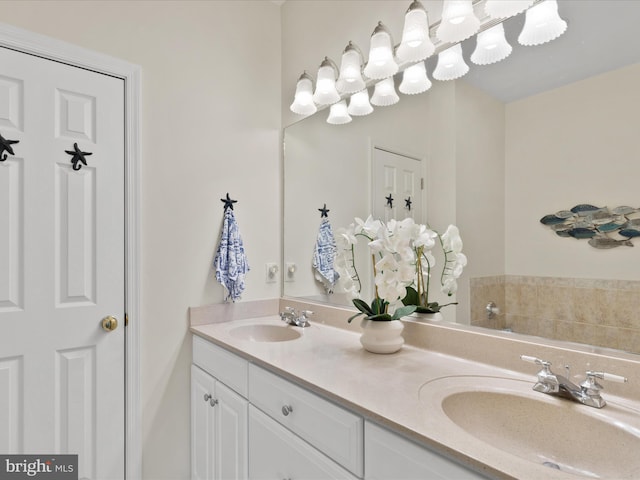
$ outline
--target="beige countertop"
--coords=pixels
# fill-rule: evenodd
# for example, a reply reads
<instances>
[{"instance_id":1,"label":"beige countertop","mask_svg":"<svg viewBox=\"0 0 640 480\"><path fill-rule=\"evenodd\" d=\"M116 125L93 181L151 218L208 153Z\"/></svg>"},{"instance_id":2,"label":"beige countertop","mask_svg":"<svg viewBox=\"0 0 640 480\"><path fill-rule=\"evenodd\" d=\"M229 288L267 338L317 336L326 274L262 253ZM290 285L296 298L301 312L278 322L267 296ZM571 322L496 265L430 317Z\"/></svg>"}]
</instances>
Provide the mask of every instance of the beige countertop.
<instances>
[{"instance_id":1,"label":"beige countertop","mask_svg":"<svg viewBox=\"0 0 640 480\"><path fill-rule=\"evenodd\" d=\"M422 348L406 344L399 352L389 355L372 354L364 350L359 341L359 329L352 325L349 330L337 327L331 314L319 307L320 313L308 328L298 329L302 335L295 340L280 342L258 342L240 339L229 332L237 326L260 324L283 325L278 315L258 316L251 312L244 313L255 317L241 319L242 315L219 315L208 324L203 322L206 312L192 310L192 332L337 403L414 440L485 475L496 478L569 479L577 476L538 465L504 452L474 438L452 422L442 420L420 395L422 386L436 379L454 376L477 376L480 383L487 377L508 378L534 384L537 367L518 360L520 354L541 356L539 345L510 344L511 350L502 343L494 346L503 351L506 368L497 365L488 352L486 363L472 357L473 346L469 345L470 359L423 347L426 343L419 338L424 335L437 338L443 334L441 327L408 321L405 329ZM469 332L463 331L456 335L455 328L448 342L462 341L469 343ZM610 403L631 401L606 392L602 394ZM492 340L479 335L473 345ZM624 362L618 368L637 368L638 364L630 365ZM584 352L566 352L566 356L584 355ZM577 403L569 408L591 409ZM566 400L552 398L552 401L572 403ZM602 363L610 361L607 356Z\"/></svg>"}]
</instances>

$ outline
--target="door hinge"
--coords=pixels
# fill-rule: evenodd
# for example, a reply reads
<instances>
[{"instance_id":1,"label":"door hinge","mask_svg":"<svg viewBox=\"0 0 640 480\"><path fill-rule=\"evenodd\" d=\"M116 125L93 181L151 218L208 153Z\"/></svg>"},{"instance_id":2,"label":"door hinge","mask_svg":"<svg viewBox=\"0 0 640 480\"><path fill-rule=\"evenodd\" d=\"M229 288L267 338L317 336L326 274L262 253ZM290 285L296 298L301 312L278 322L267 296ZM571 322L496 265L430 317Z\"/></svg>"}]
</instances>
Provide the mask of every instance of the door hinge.
<instances>
[{"instance_id":1,"label":"door hinge","mask_svg":"<svg viewBox=\"0 0 640 480\"><path fill-rule=\"evenodd\" d=\"M420 189L423 190L424 190L424 179L425 178L421 177L420 182Z\"/></svg>"},{"instance_id":2,"label":"door hinge","mask_svg":"<svg viewBox=\"0 0 640 480\"><path fill-rule=\"evenodd\" d=\"M126 312L124 317L125 321L125 327L127 327L129 322L128 318L128 314Z\"/></svg>"}]
</instances>

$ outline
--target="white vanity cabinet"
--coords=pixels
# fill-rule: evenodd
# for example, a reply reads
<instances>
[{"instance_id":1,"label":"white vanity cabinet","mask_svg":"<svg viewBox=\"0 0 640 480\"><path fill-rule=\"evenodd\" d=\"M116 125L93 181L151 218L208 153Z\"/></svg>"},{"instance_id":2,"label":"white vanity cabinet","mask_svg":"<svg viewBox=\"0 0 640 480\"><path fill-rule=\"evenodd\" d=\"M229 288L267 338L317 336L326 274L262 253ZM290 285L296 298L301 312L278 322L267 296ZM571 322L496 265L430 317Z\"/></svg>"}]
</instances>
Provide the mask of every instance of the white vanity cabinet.
<instances>
[{"instance_id":1,"label":"white vanity cabinet","mask_svg":"<svg viewBox=\"0 0 640 480\"><path fill-rule=\"evenodd\" d=\"M248 402L246 398L247 380L247 362L223 349L194 336L193 343L193 364L191 368L191 463L192 479L199 480L246 479L248 475ZM221 381L220 377L240 391L235 391Z\"/></svg>"},{"instance_id":2,"label":"white vanity cabinet","mask_svg":"<svg viewBox=\"0 0 640 480\"><path fill-rule=\"evenodd\" d=\"M251 453L249 461L250 479L255 480L321 480L332 479L357 480L357 478L289 430L251 404L249 410L249 448Z\"/></svg>"},{"instance_id":3,"label":"white vanity cabinet","mask_svg":"<svg viewBox=\"0 0 640 480\"><path fill-rule=\"evenodd\" d=\"M363 476L363 418L317 395L255 365L249 365L249 401L273 419L300 437L328 457L358 477Z\"/></svg>"},{"instance_id":4,"label":"white vanity cabinet","mask_svg":"<svg viewBox=\"0 0 640 480\"><path fill-rule=\"evenodd\" d=\"M373 423L301 386L252 363L225 349L194 335L191 395L191 438L192 478L199 480L221 479L284 480L342 479L355 480L471 479L478 480L485 477Z\"/></svg>"},{"instance_id":5,"label":"white vanity cabinet","mask_svg":"<svg viewBox=\"0 0 640 480\"><path fill-rule=\"evenodd\" d=\"M396 480L411 479L434 480L438 479L447 480L487 480L485 477L410 441L377 425L367 421L365 425L365 480Z\"/></svg>"}]
</instances>

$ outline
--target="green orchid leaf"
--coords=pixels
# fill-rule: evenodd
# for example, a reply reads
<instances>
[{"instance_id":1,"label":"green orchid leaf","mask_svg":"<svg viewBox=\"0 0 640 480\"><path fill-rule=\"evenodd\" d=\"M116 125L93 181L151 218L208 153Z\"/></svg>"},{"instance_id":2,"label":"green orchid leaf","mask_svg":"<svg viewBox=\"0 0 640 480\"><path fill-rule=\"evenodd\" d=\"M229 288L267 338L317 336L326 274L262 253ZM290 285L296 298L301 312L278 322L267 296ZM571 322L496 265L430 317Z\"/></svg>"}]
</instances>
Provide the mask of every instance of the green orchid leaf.
<instances>
[{"instance_id":1,"label":"green orchid leaf","mask_svg":"<svg viewBox=\"0 0 640 480\"><path fill-rule=\"evenodd\" d=\"M361 315L363 315L363 312L361 312L356 314L355 314L348 318L348 323L351 323L351 321Z\"/></svg>"},{"instance_id":2,"label":"green orchid leaf","mask_svg":"<svg viewBox=\"0 0 640 480\"><path fill-rule=\"evenodd\" d=\"M381 314L385 313L387 304L388 303L380 298L376 298L372 301L371 308L374 314Z\"/></svg>"},{"instance_id":3,"label":"green orchid leaf","mask_svg":"<svg viewBox=\"0 0 640 480\"><path fill-rule=\"evenodd\" d=\"M402 300L403 305L419 305L420 303L419 295L417 291L417 290L412 287L406 287L406 292L407 292L405 296Z\"/></svg>"},{"instance_id":4,"label":"green orchid leaf","mask_svg":"<svg viewBox=\"0 0 640 480\"><path fill-rule=\"evenodd\" d=\"M393 320L392 316L390 314L386 313L380 313L382 314L377 314L365 317L369 320L376 321L389 321Z\"/></svg>"},{"instance_id":5,"label":"green orchid leaf","mask_svg":"<svg viewBox=\"0 0 640 480\"><path fill-rule=\"evenodd\" d=\"M355 299L351 300L356 308L361 312L366 314L371 315L379 312L375 312L367 303L360 299Z\"/></svg>"},{"instance_id":6,"label":"green orchid leaf","mask_svg":"<svg viewBox=\"0 0 640 480\"><path fill-rule=\"evenodd\" d=\"M416 310L417 313L435 313L439 312L440 308L441 307L436 307L436 309L433 309L435 308L428 306L430 307L419 306Z\"/></svg>"},{"instance_id":7,"label":"green orchid leaf","mask_svg":"<svg viewBox=\"0 0 640 480\"><path fill-rule=\"evenodd\" d=\"M417 307L416 305L410 305L406 306L396 309L392 317L393 320L396 320L408 315L416 311Z\"/></svg>"}]
</instances>

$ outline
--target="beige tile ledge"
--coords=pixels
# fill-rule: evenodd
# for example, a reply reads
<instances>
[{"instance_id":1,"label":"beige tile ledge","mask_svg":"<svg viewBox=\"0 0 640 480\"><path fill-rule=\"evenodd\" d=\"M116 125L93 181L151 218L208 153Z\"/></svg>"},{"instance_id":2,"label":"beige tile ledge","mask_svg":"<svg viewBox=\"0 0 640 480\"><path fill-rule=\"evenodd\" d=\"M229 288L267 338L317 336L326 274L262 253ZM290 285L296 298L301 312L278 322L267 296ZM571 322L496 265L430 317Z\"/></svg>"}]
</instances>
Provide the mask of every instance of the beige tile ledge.
<instances>
[{"instance_id":1,"label":"beige tile ledge","mask_svg":"<svg viewBox=\"0 0 640 480\"><path fill-rule=\"evenodd\" d=\"M603 394L612 403L640 403L640 361L634 356L579 348L515 335L490 334L480 329L411 319L405 320L407 344L400 352L392 355L377 355L366 352L360 346L358 321L350 325L345 321L353 310L285 299L252 304L217 307L195 308L190 311L204 322L207 314L214 314L218 322L191 327L191 331L332 400L462 463L495 478L531 478L537 474L549 478L576 478L566 473L551 471L544 466L540 472L528 462L504 454L462 434L455 425L429 425L430 412L419 399L419 391L426 382L437 378L455 375L497 376L535 382L536 367L518 360L522 353L550 359L557 367L569 363L574 365L573 373L580 377L586 368L600 369L627 376L631 383L621 385L608 383ZM286 305L315 311L312 326L303 330L300 338L292 342L262 343L243 341L232 336L229 331L237 325L256 323L282 324L276 313ZM260 307L265 307L260 318L253 318L246 312L254 312ZM222 322L225 313L234 322Z\"/></svg>"}]
</instances>

